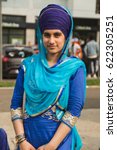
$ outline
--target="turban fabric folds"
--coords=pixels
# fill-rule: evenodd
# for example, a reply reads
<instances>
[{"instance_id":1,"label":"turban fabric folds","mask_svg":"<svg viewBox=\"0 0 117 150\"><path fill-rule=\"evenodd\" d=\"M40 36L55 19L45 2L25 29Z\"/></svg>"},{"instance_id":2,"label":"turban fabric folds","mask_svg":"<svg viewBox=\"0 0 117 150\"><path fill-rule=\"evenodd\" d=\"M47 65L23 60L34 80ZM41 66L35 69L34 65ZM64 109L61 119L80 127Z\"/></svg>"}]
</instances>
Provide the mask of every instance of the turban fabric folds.
<instances>
[{"instance_id":1,"label":"turban fabric folds","mask_svg":"<svg viewBox=\"0 0 117 150\"><path fill-rule=\"evenodd\" d=\"M41 32L42 33L45 31L43 30L52 29L57 29L63 31L61 32L65 35L66 39L69 35L70 30L71 26L71 20L69 15L67 11L64 11L66 10L62 7L58 5L54 4L51 4L49 5L42 10L39 16L39 24Z\"/></svg>"}]
</instances>

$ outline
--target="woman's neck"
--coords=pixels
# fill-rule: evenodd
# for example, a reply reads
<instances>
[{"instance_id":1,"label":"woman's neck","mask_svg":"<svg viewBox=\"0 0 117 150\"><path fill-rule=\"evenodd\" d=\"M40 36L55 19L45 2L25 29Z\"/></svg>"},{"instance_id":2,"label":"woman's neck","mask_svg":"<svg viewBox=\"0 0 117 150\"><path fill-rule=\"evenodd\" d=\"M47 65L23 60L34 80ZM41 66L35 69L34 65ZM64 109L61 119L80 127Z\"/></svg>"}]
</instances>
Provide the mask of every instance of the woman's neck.
<instances>
[{"instance_id":1,"label":"woman's neck","mask_svg":"<svg viewBox=\"0 0 117 150\"><path fill-rule=\"evenodd\" d=\"M53 66L57 63L59 56L60 58L60 54L56 53L58 54L47 54L47 58L48 64L51 68Z\"/></svg>"}]
</instances>

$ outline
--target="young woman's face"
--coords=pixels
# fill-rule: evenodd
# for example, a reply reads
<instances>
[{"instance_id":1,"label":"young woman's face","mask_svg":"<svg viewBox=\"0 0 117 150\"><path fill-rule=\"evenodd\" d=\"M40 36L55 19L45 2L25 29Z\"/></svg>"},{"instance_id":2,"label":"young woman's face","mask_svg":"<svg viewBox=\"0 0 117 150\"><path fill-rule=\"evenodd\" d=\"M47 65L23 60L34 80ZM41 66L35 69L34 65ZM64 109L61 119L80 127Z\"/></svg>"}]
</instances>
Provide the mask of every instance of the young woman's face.
<instances>
[{"instance_id":1,"label":"young woman's face","mask_svg":"<svg viewBox=\"0 0 117 150\"><path fill-rule=\"evenodd\" d=\"M64 34L59 30L55 29L53 30L44 30L43 37L43 42L46 49L48 53L52 54L61 53L63 47L65 42L65 38Z\"/></svg>"}]
</instances>

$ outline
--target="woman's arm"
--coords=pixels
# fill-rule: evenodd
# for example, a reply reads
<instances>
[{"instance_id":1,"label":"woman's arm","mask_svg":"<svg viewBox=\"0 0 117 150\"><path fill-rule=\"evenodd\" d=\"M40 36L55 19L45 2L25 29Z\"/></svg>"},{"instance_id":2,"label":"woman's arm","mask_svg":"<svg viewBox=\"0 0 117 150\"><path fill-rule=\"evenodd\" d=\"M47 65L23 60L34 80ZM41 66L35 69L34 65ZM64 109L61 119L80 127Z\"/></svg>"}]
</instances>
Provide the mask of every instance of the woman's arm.
<instances>
[{"instance_id":1,"label":"woman's arm","mask_svg":"<svg viewBox=\"0 0 117 150\"><path fill-rule=\"evenodd\" d=\"M49 143L45 145L39 147L38 150L56 150L57 148L63 140L71 130L71 128L66 125L67 124L61 123L57 130L55 134Z\"/></svg>"},{"instance_id":2,"label":"woman's arm","mask_svg":"<svg viewBox=\"0 0 117 150\"><path fill-rule=\"evenodd\" d=\"M80 117L81 112L84 106L86 93L86 73L85 73L83 68L81 67L80 67L75 74L71 77L70 84L70 93L69 98L67 111L70 113L71 113L71 115L76 117Z\"/></svg>"},{"instance_id":3,"label":"woman's arm","mask_svg":"<svg viewBox=\"0 0 117 150\"><path fill-rule=\"evenodd\" d=\"M68 107L67 111L63 117L62 121L55 134L51 140L47 145L39 147L38 150L44 150L45 147L45 150L53 150L57 149L57 148L63 140L68 134L71 130L72 128L75 124L77 120L80 115L82 109L84 105L85 93L85 77L83 68L79 68L75 75L71 78L70 85L70 94L68 103Z\"/></svg>"},{"instance_id":4,"label":"woman's arm","mask_svg":"<svg viewBox=\"0 0 117 150\"><path fill-rule=\"evenodd\" d=\"M24 78L24 72L22 67L20 67L18 76L17 77L15 86L11 102L11 107L10 105L11 113L11 117L15 131L16 135L21 134L25 133L24 132L23 125L23 119L22 121L23 117L23 107L22 109L23 105L23 98L24 90L23 86Z\"/></svg>"},{"instance_id":5,"label":"woman's arm","mask_svg":"<svg viewBox=\"0 0 117 150\"><path fill-rule=\"evenodd\" d=\"M67 126L67 125L62 122L58 128L55 134L51 140L48 144L50 145L55 149L56 149L68 134L71 130L71 128Z\"/></svg>"},{"instance_id":6,"label":"woman's arm","mask_svg":"<svg viewBox=\"0 0 117 150\"><path fill-rule=\"evenodd\" d=\"M15 86L11 102L11 107L10 105L11 111L11 117L13 124L14 129L16 134L16 139L18 143L19 141L20 149L23 150L35 150L35 149L31 144L26 141L25 137L25 133L23 125L23 96L24 90L23 86L24 78L24 71L22 67L20 67L18 76L17 77Z\"/></svg>"}]
</instances>

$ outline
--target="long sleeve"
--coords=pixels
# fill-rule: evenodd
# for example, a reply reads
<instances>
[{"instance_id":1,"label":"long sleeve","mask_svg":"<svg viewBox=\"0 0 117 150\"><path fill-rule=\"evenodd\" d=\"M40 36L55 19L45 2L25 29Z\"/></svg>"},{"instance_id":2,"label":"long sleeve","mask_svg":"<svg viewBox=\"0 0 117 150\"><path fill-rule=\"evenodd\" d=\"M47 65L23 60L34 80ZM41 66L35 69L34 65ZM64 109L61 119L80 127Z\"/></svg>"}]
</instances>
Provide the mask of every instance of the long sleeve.
<instances>
[{"instance_id":1,"label":"long sleeve","mask_svg":"<svg viewBox=\"0 0 117 150\"><path fill-rule=\"evenodd\" d=\"M17 77L15 86L13 94L11 101L11 105L10 108L13 109L11 108L16 109L19 107L22 107L23 101L23 96L24 90L23 86L24 78L24 71L22 67L22 65L19 70L19 73Z\"/></svg>"},{"instance_id":2,"label":"long sleeve","mask_svg":"<svg viewBox=\"0 0 117 150\"><path fill-rule=\"evenodd\" d=\"M79 117L82 109L84 105L85 97L85 84L84 86L85 82L85 77L83 68L79 68L74 76L71 77L70 84L70 92L68 104L68 108L67 110L73 115Z\"/></svg>"},{"instance_id":3,"label":"long sleeve","mask_svg":"<svg viewBox=\"0 0 117 150\"><path fill-rule=\"evenodd\" d=\"M80 115L84 105L85 99L85 89L86 91L85 87L86 89L85 84L85 76L83 68L79 68L75 74L75 75L72 76L70 82L70 93L69 98L67 111L66 112L62 119L63 122L69 126L72 127L74 126L77 120Z\"/></svg>"}]
</instances>

